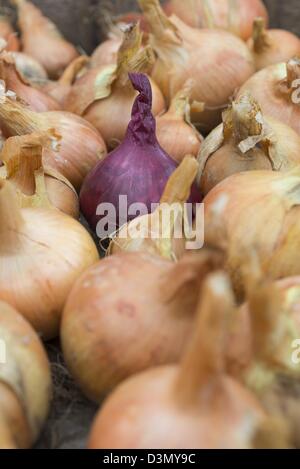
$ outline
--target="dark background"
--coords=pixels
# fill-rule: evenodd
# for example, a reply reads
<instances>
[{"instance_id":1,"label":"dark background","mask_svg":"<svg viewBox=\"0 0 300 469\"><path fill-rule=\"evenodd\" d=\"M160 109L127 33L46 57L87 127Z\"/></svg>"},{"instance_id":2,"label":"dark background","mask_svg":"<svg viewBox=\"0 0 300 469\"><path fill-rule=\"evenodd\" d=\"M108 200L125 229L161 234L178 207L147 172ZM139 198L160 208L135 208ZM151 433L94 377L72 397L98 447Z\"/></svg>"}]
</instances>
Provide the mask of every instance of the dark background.
<instances>
[{"instance_id":1,"label":"dark background","mask_svg":"<svg viewBox=\"0 0 300 469\"><path fill-rule=\"evenodd\" d=\"M103 30L105 27L107 14L117 14L117 12L125 11L138 8L136 0L31 0L37 5L56 23L67 38L77 45L80 45L86 52L90 53L103 36ZM272 26L288 29L300 35L300 4L299 0L264 0L270 13ZM9 5L9 0L2 0L0 5L5 6Z\"/></svg>"}]
</instances>

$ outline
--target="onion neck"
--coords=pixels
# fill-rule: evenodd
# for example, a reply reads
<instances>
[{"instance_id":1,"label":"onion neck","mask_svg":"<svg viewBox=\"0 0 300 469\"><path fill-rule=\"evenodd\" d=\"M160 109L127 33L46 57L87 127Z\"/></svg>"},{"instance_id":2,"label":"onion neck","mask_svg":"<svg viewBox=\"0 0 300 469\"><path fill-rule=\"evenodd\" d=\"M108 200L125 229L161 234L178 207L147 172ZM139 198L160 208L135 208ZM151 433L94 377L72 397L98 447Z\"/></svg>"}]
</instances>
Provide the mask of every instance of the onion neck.
<instances>
[{"instance_id":1,"label":"onion neck","mask_svg":"<svg viewBox=\"0 0 300 469\"><path fill-rule=\"evenodd\" d=\"M177 396L180 402L186 405L193 405L199 398L201 391L212 382L224 375L226 368L225 357L227 337L225 332L228 326L229 315L232 311L234 307L234 302L232 293L227 276L221 273L216 273L208 278L203 286L197 310L197 321L195 327L195 333L188 346L180 366L176 387Z\"/></svg>"},{"instance_id":2,"label":"onion neck","mask_svg":"<svg viewBox=\"0 0 300 469\"><path fill-rule=\"evenodd\" d=\"M67 67L62 75L58 81L60 85L70 86L74 83L76 79L78 74L82 71L84 67L88 64L89 60L88 56L83 55L83 56L78 57Z\"/></svg>"},{"instance_id":3,"label":"onion neck","mask_svg":"<svg viewBox=\"0 0 300 469\"><path fill-rule=\"evenodd\" d=\"M270 41L268 33L266 29L266 23L264 18L260 17L259 17L254 20L253 27L253 32L252 36L253 40L253 48L254 52L258 54L262 53L267 49L270 47Z\"/></svg>"},{"instance_id":4,"label":"onion neck","mask_svg":"<svg viewBox=\"0 0 300 469\"><path fill-rule=\"evenodd\" d=\"M190 121L190 100L192 88L192 80L188 80L186 84L175 96L172 100L168 111L165 115L171 116L179 120L183 120Z\"/></svg>"},{"instance_id":5,"label":"onion neck","mask_svg":"<svg viewBox=\"0 0 300 469\"><path fill-rule=\"evenodd\" d=\"M128 139L136 145L144 146L146 144L154 146L159 146L156 136L156 122L152 112L152 91L150 81L146 75L137 73L130 73L129 76L133 86L139 93L133 105L131 119L130 123L129 123L125 140Z\"/></svg>"},{"instance_id":6,"label":"onion neck","mask_svg":"<svg viewBox=\"0 0 300 469\"><path fill-rule=\"evenodd\" d=\"M196 160L193 156L186 156L178 168L173 172L168 181L160 201L160 204L169 204L169 205L177 203L181 204L186 202L189 196L191 191L191 187L194 181L198 171L198 164Z\"/></svg>"},{"instance_id":7,"label":"onion neck","mask_svg":"<svg viewBox=\"0 0 300 469\"><path fill-rule=\"evenodd\" d=\"M139 4L150 27L154 38L156 40L160 43L168 44L169 46L173 44L177 46L181 44L182 40L179 34L177 27L172 23L164 12L160 5L159 0L139 0Z\"/></svg>"},{"instance_id":8,"label":"onion neck","mask_svg":"<svg viewBox=\"0 0 300 469\"><path fill-rule=\"evenodd\" d=\"M0 180L0 253L14 252L19 246L21 227L22 229L23 221L20 208L19 208L16 194L11 184L3 180Z\"/></svg>"}]
</instances>

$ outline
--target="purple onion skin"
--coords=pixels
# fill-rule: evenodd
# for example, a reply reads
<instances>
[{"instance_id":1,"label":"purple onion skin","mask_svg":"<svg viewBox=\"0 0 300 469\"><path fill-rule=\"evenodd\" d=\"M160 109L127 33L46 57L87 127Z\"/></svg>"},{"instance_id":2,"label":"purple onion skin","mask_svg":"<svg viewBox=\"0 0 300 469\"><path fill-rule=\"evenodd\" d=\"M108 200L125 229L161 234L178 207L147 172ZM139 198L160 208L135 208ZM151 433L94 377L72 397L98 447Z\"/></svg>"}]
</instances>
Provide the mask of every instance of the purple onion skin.
<instances>
[{"instance_id":1,"label":"purple onion skin","mask_svg":"<svg viewBox=\"0 0 300 469\"><path fill-rule=\"evenodd\" d=\"M139 92L132 109L132 118L129 124L125 138L122 143L94 168L85 179L80 194L80 203L82 212L91 228L95 231L98 222L104 216L95 214L100 203L111 203L116 209L116 229L140 214L130 216L126 215L125 219L119 219L119 195L126 195L128 207L135 203L142 203L146 205L149 213L151 212L151 204L159 202L169 177L177 167L177 163L161 148L156 137L156 123L151 111L152 105L152 89L148 78L145 74L131 73L130 78L135 89ZM193 202L199 202L199 191L193 187Z\"/></svg>"}]
</instances>

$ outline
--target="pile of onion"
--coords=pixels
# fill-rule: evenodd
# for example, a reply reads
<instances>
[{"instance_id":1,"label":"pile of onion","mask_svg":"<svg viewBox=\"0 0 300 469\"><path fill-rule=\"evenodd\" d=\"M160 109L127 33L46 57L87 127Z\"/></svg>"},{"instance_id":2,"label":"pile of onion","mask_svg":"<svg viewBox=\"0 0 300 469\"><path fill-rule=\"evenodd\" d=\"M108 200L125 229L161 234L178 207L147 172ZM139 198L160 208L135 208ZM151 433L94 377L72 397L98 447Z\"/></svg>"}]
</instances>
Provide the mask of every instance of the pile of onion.
<instances>
[{"instance_id":1,"label":"pile of onion","mask_svg":"<svg viewBox=\"0 0 300 469\"><path fill-rule=\"evenodd\" d=\"M191 26L197 28L219 28L227 30L245 40L251 36L253 20L259 16L263 17L268 22L268 14L262 0L184 0L169 0L164 8L168 14L174 14Z\"/></svg>"},{"instance_id":2,"label":"pile of onion","mask_svg":"<svg viewBox=\"0 0 300 469\"><path fill-rule=\"evenodd\" d=\"M280 173L268 171L255 171L239 173L229 177L212 189L204 199L205 213L205 243L209 246L216 247L225 251L227 258L227 269L231 276L236 291L241 298L244 294L247 281L243 272L249 255L255 249L262 268L263 275L268 276L272 279L279 279L300 274L300 172L299 167L286 173Z\"/></svg>"},{"instance_id":3,"label":"pile of onion","mask_svg":"<svg viewBox=\"0 0 300 469\"><path fill-rule=\"evenodd\" d=\"M18 101L10 91L6 92L2 85L0 92L0 122L5 136L9 136L24 135L36 132L47 132L51 129L55 129L56 133L61 137L61 142L59 151L55 152L45 149L43 156L43 164L56 170L69 180L76 190L80 189L83 180L89 172L106 154L106 146L101 136L93 126L80 117L67 112L57 111L53 111L38 113L31 110Z\"/></svg>"},{"instance_id":4,"label":"pile of onion","mask_svg":"<svg viewBox=\"0 0 300 469\"><path fill-rule=\"evenodd\" d=\"M7 88L8 89L14 92L27 104L28 104L30 109L37 112L43 112L59 110L60 106L57 101L41 90L35 88L21 76L16 67L15 60L11 54L3 51L0 55L0 80L4 81Z\"/></svg>"},{"instance_id":5,"label":"pile of onion","mask_svg":"<svg viewBox=\"0 0 300 469\"><path fill-rule=\"evenodd\" d=\"M20 47L20 42L17 34L14 30L11 23L9 16L5 14L5 12L0 11L0 38L4 39L6 42L6 50L14 52L19 51Z\"/></svg>"},{"instance_id":6,"label":"pile of onion","mask_svg":"<svg viewBox=\"0 0 300 469\"><path fill-rule=\"evenodd\" d=\"M158 0L138 0L151 27L150 42L157 56L152 76L169 102L183 86L190 77L194 80L194 84L191 95L191 100L200 102L205 104L205 110L192 106L191 112L192 122L204 132L208 132L221 122L221 110L228 105L231 97L236 89L240 87L255 71L253 58L246 44L240 39L226 31L214 29L206 29L200 30L191 28L174 15L168 19L160 7Z\"/></svg>"},{"instance_id":7,"label":"pile of onion","mask_svg":"<svg viewBox=\"0 0 300 469\"><path fill-rule=\"evenodd\" d=\"M47 356L38 336L31 327L17 311L6 303L0 301L0 336L5 345L6 362L0 365L0 449L21 449L31 447L39 436L48 414L52 388L50 368Z\"/></svg>"},{"instance_id":8,"label":"pile of onion","mask_svg":"<svg viewBox=\"0 0 300 469\"><path fill-rule=\"evenodd\" d=\"M68 180L55 170L47 167L43 167L42 161L44 149L56 145L56 137L51 135L51 133L36 133L23 136L11 137L6 141L0 154L0 158L4 164L0 171L0 178L9 180L15 186L19 200L20 208L31 207L49 208L54 207L75 218L79 219L79 204L78 197L75 190Z\"/></svg>"},{"instance_id":9,"label":"pile of onion","mask_svg":"<svg viewBox=\"0 0 300 469\"><path fill-rule=\"evenodd\" d=\"M38 61L45 69L51 78L57 78L78 54L74 46L65 40L53 22L48 18L43 15L41 11L32 3L26 0L11 0L16 6L18 10L19 26L21 32L22 48L24 52Z\"/></svg>"},{"instance_id":10,"label":"pile of onion","mask_svg":"<svg viewBox=\"0 0 300 469\"><path fill-rule=\"evenodd\" d=\"M268 420L265 412L256 397L236 380L229 376L226 371L226 361L227 323L232 307L232 299L227 277L219 273L209 277L203 286L197 313L197 322L194 326L195 331L179 365L161 366L139 374L121 384L107 400L95 419L89 439L88 448L157 449L193 449L207 449L250 448L260 445L264 433L262 429L267 426ZM275 425L270 432L270 447L287 447L287 442L278 433Z\"/></svg>"},{"instance_id":11,"label":"pile of onion","mask_svg":"<svg viewBox=\"0 0 300 469\"><path fill-rule=\"evenodd\" d=\"M87 270L74 286L64 309L61 330L62 347L67 366L85 394L99 403L103 396L128 376L153 366L176 362L180 357L193 327L193 318L200 285L208 272L219 266L223 259L215 252L203 251L200 253L185 257L177 263L144 253L120 253L102 260Z\"/></svg>"},{"instance_id":12,"label":"pile of onion","mask_svg":"<svg viewBox=\"0 0 300 469\"><path fill-rule=\"evenodd\" d=\"M185 252L187 247L187 243L192 240L193 234L190 229L192 217L192 209L189 214L186 203L190 195L192 186L198 170L198 164L193 156L186 156L180 165L171 175L167 183L157 209L151 214L138 217L126 224L114 235L109 246L108 254L114 254L122 251L131 252L146 252L163 257L170 260L178 260Z\"/></svg>"},{"instance_id":13,"label":"pile of onion","mask_svg":"<svg viewBox=\"0 0 300 469\"><path fill-rule=\"evenodd\" d=\"M290 170L300 164L300 137L294 130L285 124L275 119L263 116L259 104L246 92L240 96L223 114L223 123L210 133L202 144L198 159L199 165L198 181L200 186L201 193L205 195L220 182L227 177L242 171L261 170L286 171Z\"/></svg>"},{"instance_id":14,"label":"pile of onion","mask_svg":"<svg viewBox=\"0 0 300 469\"><path fill-rule=\"evenodd\" d=\"M182 89L175 96L172 100L169 108L167 112L157 117L156 122L156 133L158 141L164 150L174 159L179 163L182 161L185 156L189 154L197 157L198 155L203 138L201 135L191 123L191 112L190 97L193 85L192 81L188 81Z\"/></svg>"},{"instance_id":15,"label":"pile of onion","mask_svg":"<svg viewBox=\"0 0 300 469\"><path fill-rule=\"evenodd\" d=\"M255 19L253 26L253 30L252 39L249 39L248 46L253 54L257 70L260 70L266 67L290 60L292 57L300 55L300 39L295 35L288 31L277 29L273 29L267 30L264 18L260 17Z\"/></svg>"},{"instance_id":16,"label":"pile of onion","mask_svg":"<svg viewBox=\"0 0 300 469\"><path fill-rule=\"evenodd\" d=\"M80 75L86 72L86 67L89 63L89 59L85 54L76 58L65 70L61 77L56 81L41 81L40 88L54 99L65 109L65 100L71 90L72 86Z\"/></svg>"},{"instance_id":17,"label":"pile of onion","mask_svg":"<svg viewBox=\"0 0 300 469\"><path fill-rule=\"evenodd\" d=\"M95 230L100 238L106 237L100 231L104 228L108 236L130 220L141 214L141 205L136 204L143 204L144 213L151 213L153 205L159 202L169 177L178 165L159 145L155 133L156 123L151 111L152 105L152 94L150 81L145 74L131 73L130 79L135 89L139 92L132 109L132 117L127 130L126 136L121 145L112 152L99 164L91 172L85 180L80 193L80 201L81 209L90 226ZM120 197L126 197L127 207L123 208ZM112 211L106 216L107 203Z\"/></svg>"},{"instance_id":18,"label":"pile of onion","mask_svg":"<svg viewBox=\"0 0 300 469\"><path fill-rule=\"evenodd\" d=\"M258 102L264 115L273 117L292 127L300 135L300 84L300 58L293 58L286 63L281 63L270 66L254 74L241 88L238 96L247 92L251 94Z\"/></svg>"},{"instance_id":19,"label":"pile of onion","mask_svg":"<svg viewBox=\"0 0 300 469\"><path fill-rule=\"evenodd\" d=\"M68 295L74 283L83 271L98 260L98 253L94 243L85 229L75 220L55 209L28 208L20 209L16 193L11 183L0 179L0 256L1 260L0 281L0 300L6 301L18 310L33 326L37 332L41 334L44 339L50 339L57 335L62 311Z\"/></svg>"},{"instance_id":20,"label":"pile of onion","mask_svg":"<svg viewBox=\"0 0 300 469\"><path fill-rule=\"evenodd\" d=\"M154 60L153 52L150 46L142 48L142 35L138 25L130 25L124 34L124 40L118 54L117 64L90 70L74 84L65 102L65 109L69 111L82 116L99 130L110 150L115 147L124 139L130 116L133 103L137 94L133 88L128 76L128 72L141 72L146 73L151 70ZM164 99L157 85L151 79L151 85L153 96L153 114L157 115L163 111L165 106Z\"/></svg>"}]
</instances>

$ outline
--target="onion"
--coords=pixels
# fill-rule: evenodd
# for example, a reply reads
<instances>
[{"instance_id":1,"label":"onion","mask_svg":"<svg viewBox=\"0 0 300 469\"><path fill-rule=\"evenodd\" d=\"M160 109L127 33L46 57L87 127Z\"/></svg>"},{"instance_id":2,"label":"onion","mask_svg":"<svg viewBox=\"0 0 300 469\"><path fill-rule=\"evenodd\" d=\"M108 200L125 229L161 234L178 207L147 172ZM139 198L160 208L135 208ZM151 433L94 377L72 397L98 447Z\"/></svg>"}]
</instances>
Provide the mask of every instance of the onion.
<instances>
[{"instance_id":1,"label":"onion","mask_svg":"<svg viewBox=\"0 0 300 469\"><path fill-rule=\"evenodd\" d=\"M123 41L123 36L119 30L119 34L110 33L108 39L101 43L94 51L91 57L91 67L96 68L117 63L118 53L121 45Z\"/></svg>"},{"instance_id":2,"label":"onion","mask_svg":"<svg viewBox=\"0 0 300 469\"><path fill-rule=\"evenodd\" d=\"M39 112L44 112L48 111L59 110L60 106L57 101L56 101L45 93L32 87L19 73L16 67L13 56L9 53L3 52L0 56L0 80L5 81L6 87L14 92L29 105L30 109Z\"/></svg>"},{"instance_id":3,"label":"onion","mask_svg":"<svg viewBox=\"0 0 300 469\"><path fill-rule=\"evenodd\" d=\"M198 30L191 28L174 16L169 19L165 16L157 0L140 0L139 2L151 27L150 43L158 56L153 70L152 76L169 102L182 87L188 79L193 78L194 84L190 100L205 103L205 111L191 107L192 122L206 132L211 130L221 122L221 111L228 104L236 88L240 87L255 71L253 59L250 52L245 43L233 35L225 31L217 30Z\"/></svg>"},{"instance_id":4,"label":"onion","mask_svg":"<svg viewBox=\"0 0 300 469\"><path fill-rule=\"evenodd\" d=\"M199 254L188 256L176 263L144 253L121 253L107 258L92 266L78 281L71 292L64 310L61 331L62 346L65 360L72 374L86 395L97 402L109 391L128 376L156 365L176 362L180 357L191 332L194 313L198 295L199 286L207 273L220 265L220 257L217 253L204 251Z\"/></svg>"},{"instance_id":5,"label":"onion","mask_svg":"<svg viewBox=\"0 0 300 469\"><path fill-rule=\"evenodd\" d=\"M261 406L252 393L226 373L225 348L228 316L231 310L232 301L227 279L223 274L218 273L208 278L203 289L198 309L196 330L179 365L161 366L137 375L120 385L107 400L97 416L89 436L88 448L157 449L191 449L252 448L258 432L267 421L266 415ZM278 443L275 428L271 432L274 447ZM285 441L280 442L285 448Z\"/></svg>"},{"instance_id":6,"label":"onion","mask_svg":"<svg viewBox=\"0 0 300 469\"><path fill-rule=\"evenodd\" d=\"M69 111L82 116L97 128L103 137L108 147L112 149L124 139L129 121L132 106L137 93L133 88L128 77L128 72L146 72L152 67L154 60L152 49L150 47L142 48L142 36L138 25L132 25L125 33L124 41L118 55L118 62L117 67L113 65L98 69L93 69L82 77L73 87L65 103L65 109ZM156 84L151 80L151 86L153 94L153 112L155 116L164 110L165 103L162 95Z\"/></svg>"},{"instance_id":7,"label":"onion","mask_svg":"<svg viewBox=\"0 0 300 469\"><path fill-rule=\"evenodd\" d=\"M106 155L106 149L104 141L96 129L83 119L70 113L59 111L53 111L42 113L37 113L32 111L11 97L11 93L5 93L3 89L0 92L1 107L0 105L0 120L5 136L11 136L29 134L35 132L46 132L50 129L55 129L56 133L61 136L61 144L59 153L54 153L48 150L45 151L43 157L43 164L56 170L69 180L75 189L79 189L85 176L96 164L100 160Z\"/></svg>"},{"instance_id":8,"label":"onion","mask_svg":"<svg viewBox=\"0 0 300 469\"><path fill-rule=\"evenodd\" d=\"M43 149L56 145L55 135L52 137L51 133L44 134L38 133L17 137L12 137L7 140L0 155L1 159L6 166L0 170L0 177L9 180L16 188L21 208L30 207L37 207L46 208L55 207L67 214L75 218L79 219L79 204L78 197L75 190L68 180L54 170L49 168L43 168L42 161Z\"/></svg>"},{"instance_id":9,"label":"onion","mask_svg":"<svg viewBox=\"0 0 300 469\"><path fill-rule=\"evenodd\" d=\"M168 111L164 114L156 118L156 132L159 143L166 152L179 163L180 163L188 153L197 157L200 149L201 143L203 139L196 129L191 123L190 116L190 98L192 82L188 82L175 96L172 101Z\"/></svg>"},{"instance_id":10,"label":"onion","mask_svg":"<svg viewBox=\"0 0 300 469\"><path fill-rule=\"evenodd\" d=\"M55 78L59 76L67 66L78 54L74 46L64 39L53 22L49 18L45 17L39 9L32 3L26 0L12 0L18 9L19 25L22 36L23 51L38 61L46 70L51 78Z\"/></svg>"},{"instance_id":11,"label":"onion","mask_svg":"<svg viewBox=\"0 0 300 469\"><path fill-rule=\"evenodd\" d=\"M4 39L7 43L5 47L7 51L19 51L20 47L20 42L17 34L14 30L10 21L9 17L4 14L0 14L0 38Z\"/></svg>"},{"instance_id":12,"label":"onion","mask_svg":"<svg viewBox=\"0 0 300 469\"><path fill-rule=\"evenodd\" d=\"M277 29L266 30L266 23L264 18L255 18L253 29L252 39L249 40L248 45L253 54L257 70L260 70L271 65L272 65L287 61L295 56L300 56L300 41L297 36L288 31Z\"/></svg>"},{"instance_id":13,"label":"onion","mask_svg":"<svg viewBox=\"0 0 300 469\"><path fill-rule=\"evenodd\" d=\"M176 162L160 147L155 134L155 120L151 112L152 98L151 86L147 75L131 73L130 78L134 87L140 94L136 99L132 109L132 118L127 130L126 136L121 145L107 156L103 161L94 168L85 180L80 193L80 201L81 209L91 227L96 231L97 223L104 217L97 214L97 207L101 204L110 204L116 211L116 218L113 213L113 218L108 221L109 225L107 233L109 235L124 224L137 216L126 212L120 213L122 209L120 202L120 196L127 197L127 208L134 208L133 204L142 203L147 207L147 213L151 213L151 204L158 203L160 199L168 179L177 166Z\"/></svg>"},{"instance_id":14,"label":"onion","mask_svg":"<svg viewBox=\"0 0 300 469\"><path fill-rule=\"evenodd\" d=\"M49 95L59 103L63 108L65 100L69 93L78 76L85 72L85 68L89 62L89 57L83 55L76 58L66 69L60 78L56 81L48 81L41 84L41 89Z\"/></svg>"},{"instance_id":15,"label":"onion","mask_svg":"<svg viewBox=\"0 0 300 469\"><path fill-rule=\"evenodd\" d=\"M98 260L98 253L94 243L87 232L78 222L56 210L33 208L20 209L14 188L9 182L0 179L0 295L0 299L7 302L17 309L33 326L44 339L50 339L57 335L62 311L68 295L75 281L85 269Z\"/></svg>"},{"instance_id":16,"label":"onion","mask_svg":"<svg viewBox=\"0 0 300 469\"><path fill-rule=\"evenodd\" d=\"M47 73L40 63L31 57L21 52L12 52L12 55L15 61L15 64L18 71L24 78L32 81L47 80Z\"/></svg>"},{"instance_id":17,"label":"onion","mask_svg":"<svg viewBox=\"0 0 300 469\"><path fill-rule=\"evenodd\" d=\"M202 193L206 195L209 191L225 178L233 174L244 171L259 170L287 171L300 164L300 139L298 134L288 126L273 118L263 117L258 103L247 93L240 96L223 115L223 123L210 133L202 145L199 155L199 169L198 180Z\"/></svg>"},{"instance_id":18,"label":"onion","mask_svg":"<svg viewBox=\"0 0 300 469\"><path fill-rule=\"evenodd\" d=\"M43 347L37 335L30 326L15 309L4 302L0 302L0 336L5 345L7 358L5 363L1 363L0 372L0 449L15 449L28 448L34 444L40 433L48 414L52 386L49 363Z\"/></svg>"},{"instance_id":19,"label":"onion","mask_svg":"<svg viewBox=\"0 0 300 469\"><path fill-rule=\"evenodd\" d=\"M253 20L260 15L268 22L268 14L266 8L261 0L187 0L170 0L165 7L168 14L175 14L186 23L191 26L197 28L220 28L225 29L237 35L245 40L251 36Z\"/></svg>"},{"instance_id":20,"label":"onion","mask_svg":"<svg viewBox=\"0 0 300 469\"><path fill-rule=\"evenodd\" d=\"M266 68L258 72L243 85L239 91L239 95L249 92L258 102L264 114L275 118L290 126L300 135L300 110L299 101L300 59L292 59L287 63L281 63Z\"/></svg>"},{"instance_id":21,"label":"onion","mask_svg":"<svg viewBox=\"0 0 300 469\"><path fill-rule=\"evenodd\" d=\"M255 248L264 275L276 280L286 277L300 274L299 242L300 238L299 207L300 201L300 176L299 167L287 173L279 173L268 171L253 171L236 174L227 178L210 191L204 200L205 210L205 241L207 245L225 250L227 257L227 268L230 274L239 297L243 296L247 282L243 271L248 257Z\"/></svg>"},{"instance_id":22,"label":"onion","mask_svg":"<svg viewBox=\"0 0 300 469\"><path fill-rule=\"evenodd\" d=\"M196 176L198 168L198 164L193 156L186 156L179 167L172 173L167 183L158 207L152 214L138 217L121 228L117 234L113 237L108 250L109 255L122 251L134 252L139 251L147 252L151 254L159 255L170 260L175 260L179 258L184 254L189 236L187 228L189 228L189 222L188 215L185 204L190 196L191 188Z\"/></svg>"}]
</instances>

